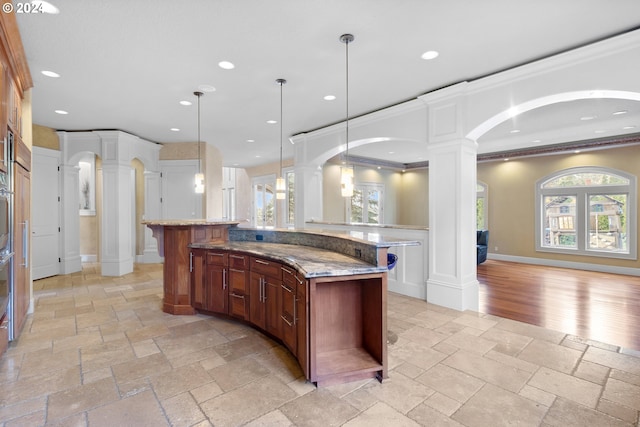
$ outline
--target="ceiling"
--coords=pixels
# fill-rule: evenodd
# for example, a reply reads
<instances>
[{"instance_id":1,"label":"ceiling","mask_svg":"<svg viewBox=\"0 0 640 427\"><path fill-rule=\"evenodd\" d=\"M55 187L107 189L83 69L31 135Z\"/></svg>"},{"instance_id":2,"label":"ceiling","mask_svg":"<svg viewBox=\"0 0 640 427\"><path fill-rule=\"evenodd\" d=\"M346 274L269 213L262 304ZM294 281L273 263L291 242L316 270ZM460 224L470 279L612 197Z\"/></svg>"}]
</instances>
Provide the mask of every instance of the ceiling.
<instances>
[{"instance_id":1,"label":"ceiling","mask_svg":"<svg viewBox=\"0 0 640 427\"><path fill-rule=\"evenodd\" d=\"M283 133L285 137L342 121L345 117L345 45L338 40L342 33L354 33L355 41L349 45L349 114L353 118L461 81L469 81L640 27L640 2L636 0L488 0L399 0L187 0L105 0L101 1L51 0L60 14L16 14L33 80L33 123L61 130L119 129L158 143L197 141L197 101L193 93L204 85L216 88L201 98L201 139L221 150L224 166L250 167L279 160L280 124L267 124L268 120L280 121L280 88L274 81L282 77L289 82L283 86ZM589 140L603 123L596 118L611 117L612 111L627 110L615 127L635 126L619 133L640 132L640 107L638 102L597 100L563 103L530 111L491 130L483 139L533 139L536 132L551 133L562 127L575 128L572 135ZM384 144L371 144L351 150L349 154L404 163L419 161L416 146L395 143L392 150ZM421 54L434 49L441 54L434 60L423 60ZM228 71L217 66L220 61L231 61L236 67ZM285 142L284 157L292 157L294 148ZM44 69L60 74L56 79L41 74ZM578 124L577 120L588 115L597 119ZM335 95L333 102L322 99L325 95ZM191 106L180 105L181 100L192 101ZM55 110L68 111L66 115L56 114ZM516 126L521 132L511 133Z\"/></svg>"}]
</instances>

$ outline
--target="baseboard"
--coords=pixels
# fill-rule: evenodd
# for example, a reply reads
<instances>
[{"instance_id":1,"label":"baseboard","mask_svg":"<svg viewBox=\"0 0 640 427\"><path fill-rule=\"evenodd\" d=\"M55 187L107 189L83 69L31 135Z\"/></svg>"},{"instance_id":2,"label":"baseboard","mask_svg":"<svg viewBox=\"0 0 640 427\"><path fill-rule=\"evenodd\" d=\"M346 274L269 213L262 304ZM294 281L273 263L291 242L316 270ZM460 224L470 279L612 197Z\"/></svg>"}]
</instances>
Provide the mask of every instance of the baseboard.
<instances>
[{"instance_id":1,"label":"baseboard","mask_svg":"<svg viewBox=\"0 0 640 427\"><path fill-rule=\"evenodd\" d=\"M522 263L529 264L573 269L625 275L636 276L640 276L640 269L636 268L605 265L555 260L538 258L514 256L490 253L488 255L488 259Z\"/></svg>"}]
</instances>

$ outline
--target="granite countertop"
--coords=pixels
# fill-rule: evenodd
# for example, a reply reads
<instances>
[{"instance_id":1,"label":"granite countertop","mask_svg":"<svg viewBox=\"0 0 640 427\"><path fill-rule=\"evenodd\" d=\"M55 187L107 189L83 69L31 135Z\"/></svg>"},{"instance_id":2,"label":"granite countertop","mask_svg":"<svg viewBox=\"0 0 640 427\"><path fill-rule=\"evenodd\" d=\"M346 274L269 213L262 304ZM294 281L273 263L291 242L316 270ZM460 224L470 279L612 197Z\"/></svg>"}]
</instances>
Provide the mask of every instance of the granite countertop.
<instances>
[{"instance_id":1,"label":"granite countertop","mask_svg":"<svg viewBox=\"0 0 640 427\"><path fill-rule=\"evenodd\" d=\"M302 272L306 278L352 275L360 274L379 273L388 271L386 267L379 267L353 257L327 250L308 246L276 243L227 241L223 243L194 243L188 246L194 248L240 251L253 255L268 258L285 264Z\"/></svg>"},{"instance_id":2,"label":"granite countertop","mask_svg":"<svg viewBox=\"0 0 640 427\"><path fill-rule=\"evenodd\" d=\"M145 220L141 221L142 224L156 226L181 226L204 225L235 225L239 224L239 221L234 221L211 219L169 219L165 220Z\"/></svg>"},{"instance_id":3,"label":"granite countertop","mask_svg":"<svg viewBox=\"0 0 640 427\"><path fill-rule=\"evenodd\" d=\"M390 224L380 224L358 223L349 223L343 222L327 221L311 220L306 222L308 224L312 224L332 226L360 227L369 228L391 229L412 230L418 230L427 231L430 229L425 226L408 225Z\"/></svg>"}]
</instances>

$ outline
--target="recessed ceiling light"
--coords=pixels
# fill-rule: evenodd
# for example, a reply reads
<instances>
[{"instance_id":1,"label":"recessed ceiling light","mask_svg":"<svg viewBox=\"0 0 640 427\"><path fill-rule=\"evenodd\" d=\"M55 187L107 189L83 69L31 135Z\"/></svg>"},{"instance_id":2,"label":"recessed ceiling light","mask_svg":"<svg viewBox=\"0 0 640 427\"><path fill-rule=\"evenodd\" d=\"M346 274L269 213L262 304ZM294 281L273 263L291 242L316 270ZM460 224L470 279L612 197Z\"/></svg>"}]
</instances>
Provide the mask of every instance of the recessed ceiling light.
<instances>
[{"instance_id":1,"label":"recessed ceiling light","mask_svg":"<svg viewBox=\"0 0 640 427\"><path fill-rule=\"evenodd\" d=\"M191 101L183 100L179 102L180 104L184 106L188 106L192 105Z\"/></svg>"},{"instance_id":2,"label":"recessed ceiling light","mask_svg":"<svg viewBox=\"0 0 640 427\"><path fill-rule=\"evenodd\" d=\"M170 130L174 132L178 132L181 130L178 128L171 128Z\"/></svg>"},{"instance_id":3,"label":"recessed ceiling light","mask_svg":"<svg viewBox=\"0 0 640 427\"><path fill-rule=\"evenodd\" d=\"M60 77L60 74L57 73L52 71L46 70L41 71L41 73L47 77L58 78Z\"/></svg>"},{"instance_id":4,"label":"recessed ceiling light","mask_svg":"<svg viewBox=\"0 0 640 427\"><path fill-rule=\"evenodd\" d=\"M53 14L59 14L59 10L57 7L50 3L46 1L42 0L34 0L30 2L30 3L36 7L41 11L44 13Z\"/></svg>"},{"instance_id":5,"label":"recessed ceiling light","mask_svg":"<svg viewBox=\"0 0 640 427\"><path fill-rule=\"evenodd\" d=\"M377 166L377 169L380 170L381 168L381 166Z\"/></svg>"},{"instance_id":6,"label":"recessed ceiling light","mask_svg":"<svg viewBox=\"0 0 640 427\"><path fill-rule=\"evenodd\" d=\"M227 70L235 68L235 65L232 63L228 61L222 61L218 63L218 64L220 68L227 69Z\"/></svg>"},{"instance_id":7,"label":"recessed ceiling light","mask_svg":"<svg viewBox=\"0 0 640 427\"><path fill-rule=\"evenodd\" d=\"M251 143L255 142L255 140L253 139L247 139L246 142Z\"/></svg>"},{"instance_id":8,"label":"recessed ceiling light","mask_svg":"<svg viewBox=\"0 0 640 427\"><path fill-rule=\"evenodd\" d=\"M595 130L595 133L599 134L601 133L605 133L606 131L607 130L603 130L599 129L601 130Z\"/></svg>"},{"instance_id":9,"label":"recessed ceiling light","mask_svg":"<svg viewBox=\"0 0 640 427\"><path fill-rule=\"evenodd\" d=\"M203 92L212 92L216 91L216 88L213 86L205 84L203 84L198 86L198 89Z\"/></svg>"},{"instance_id":10,"label":"recessed ceiling light","mask_svg":"<svg viewBox=\"0 0 640 427\"><path fill-rule=\"evenodd\" d=\"M388 154L393 154L396 152L392 151L389 151Z\"/></svg>"},{"instance_id":11,"label":"recessed ceiling light","mask_svg":"<svg viewBox=\"0 0 640 427\"><path fill-rule=\"evenodd\" d=\"M422 59L429 60L434 59L439 56L439 52L432 50L431 50L423 53L421 56Z\"/></svg>"},{"instance_id":12,"label":"recessed ceiling light","mask_svg":"<svg viewBox=\"0 0 640 427\"><path fill-rule=\"evenodd\" d=\"M62 115L67 115L68 113L67 111L63 110L55 110L55 113Z\"/></svg>"},{"instance_id":13,"label":"recessed ceiling light","mask_svg":"<svg viewBox=\"0 0 640 427\"><path fill-rule=\"evenodd\" d=\"M539 139L534 140L531 142L535 143L539 143L543 141Z\"/></svg>"},{"instance_id":14,"label":"recessed ceiling light","mask_svg":"<svg viewBox=\"0 0 640 427\"><path fill-rule=\"evenodd\" d=\"M261 155L255 155L255 158L261 158Z\"/></svg>"},{"instance_id":15,"label":"recessed ceiling light","mask_svg":"<svg viewBox=\"0 0 640 427\"><path fill-rule=\"evenodd\" d=\"M636 128L636 126L632 125L628 125L630 126L625 126L624 125L623 130L627 130Z\"/></svg>"},{"instance_id":16,"label":"recessed ceiling light","mask_svg":"<svg viewBox=\"0 0 640 427\"><path fill-rule=\"evenodd\" d=\"M582 121L586 121L593 120L597 118L597 116L584 116L580 117L580 120Z\"/></svg>"},{"instance_id":17,"label":"recessed ceiling light","mask_svg":"<svg viewBox=\"0 0 640 427\"><path fill-rule=\"evenodd\" d=\"M515 134L515 133L519 133L521 131L518 129L514 129L510 131L510 133Z\"/></svg>"},{"instance_id":18,"label":"recessed ceiling light","mask_svg":"<svg viewBox=\"0 0 640 427\"><path fill-rule=\"evenodd\" d=\"M327 101L331 101L336 99L336 96L332 95L327 95L326 97L325 95L323 99Z\"/></svg>"},{"instance_id":19,"label":"recessed ceiling light","mask_svg":"<svg viewBox=\"0 0 640 427\"><path fill-rule=\"evenodd\" d=\"M279 123L275 120L267 120L266 124L267 123L270 124L274 124Z\"/></svg>"}]
</instances>

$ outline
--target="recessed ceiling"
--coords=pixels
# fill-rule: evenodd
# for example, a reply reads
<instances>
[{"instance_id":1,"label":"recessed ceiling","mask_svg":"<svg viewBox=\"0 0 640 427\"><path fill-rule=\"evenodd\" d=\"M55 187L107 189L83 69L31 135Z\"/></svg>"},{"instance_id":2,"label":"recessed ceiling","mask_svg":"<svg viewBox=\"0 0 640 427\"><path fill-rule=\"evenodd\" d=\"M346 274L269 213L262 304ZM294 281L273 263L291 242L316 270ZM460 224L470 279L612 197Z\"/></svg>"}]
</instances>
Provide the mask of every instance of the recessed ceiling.
<instances>
[{"instance_id":1,"label":"recessed ceiling","mask_svg":"<svg viewBox=\"0 0 640 427\"><path fill-rule=\"evenodd\" d=\"M279 88L276 79L285 77L283 130L286 136L323 127L345 119L345 50L338 36L349 31L356 39L349 46L350 85L349 114L355 116L374 111L460 81L471 80L637 28L640 24L640 1L617 0L613 8L610 0L568 0L560 2L477 1L393 0L250 0L236 1L204 0L184 2L164 0L114 0L107 2L67 0L53 0L60 14L16 15L33 79L33 122L61 130L119 129L158 143L197 141L197 115L193 91L203 87L216 89L202 96L202 140L219 148L225 165L247 167L279 160L279 127L266 122L279 117ZM588 126L624 124L638 122L638 107L632 102L614 104L586 101L534 110L517 118L521 133L511 134L513 123L504 123L485 135L479 143L506 137L529 138L551 132L555 126L571 125L580 114L598 116ZM420 146L393 144L399 162L415 161ZM354 150L354 154L391 159L389 147L370 145ZM425 61L420 55L432 49L440 52L437 58ZM617 108L629 110L623 117L605 117ZM224 60L235 64L233 69L222 69L218 64ZM44 69L60 74L56 79L40 74ZM292 157L292 146L285 144L284 157ZM178 104L184 99L192 102L191 107ZM332 101L323 100L329 94L337 97ZM55 114L56 110L67 111L66 115Z\"/></svg>"}]
</instances>

